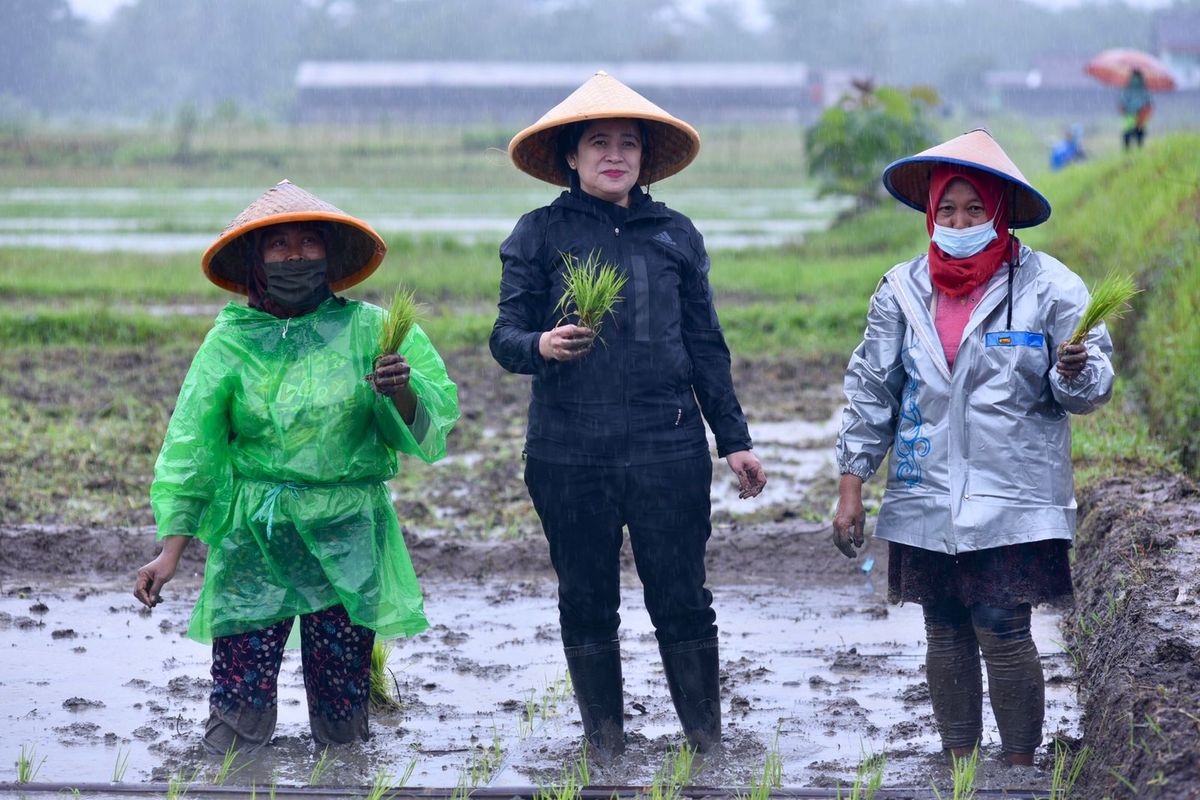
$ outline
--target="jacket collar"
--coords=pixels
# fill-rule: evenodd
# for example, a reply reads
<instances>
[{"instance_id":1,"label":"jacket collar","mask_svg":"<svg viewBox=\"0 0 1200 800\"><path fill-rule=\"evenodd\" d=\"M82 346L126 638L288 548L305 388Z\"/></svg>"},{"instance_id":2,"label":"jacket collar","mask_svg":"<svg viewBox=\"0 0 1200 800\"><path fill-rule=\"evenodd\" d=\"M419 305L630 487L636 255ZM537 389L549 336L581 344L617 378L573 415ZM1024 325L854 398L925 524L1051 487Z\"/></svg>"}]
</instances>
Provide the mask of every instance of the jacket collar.
<instances>
[{"instance_id":1,"label":"jacket collar","mask_svg":"<svg viewBox=\"0 0 1200 800\"><path fill-rule=\"evenodd\" d=\"M605 207L613 204L580 191L576 193L568 190L563 192L551 203L551 207L582 213L606 223L610 222L610 217ZM654 200L636 184L631 191L626 223L650 219L669 218L668 208L662 203Z\"/></svg>"}]
</instances>

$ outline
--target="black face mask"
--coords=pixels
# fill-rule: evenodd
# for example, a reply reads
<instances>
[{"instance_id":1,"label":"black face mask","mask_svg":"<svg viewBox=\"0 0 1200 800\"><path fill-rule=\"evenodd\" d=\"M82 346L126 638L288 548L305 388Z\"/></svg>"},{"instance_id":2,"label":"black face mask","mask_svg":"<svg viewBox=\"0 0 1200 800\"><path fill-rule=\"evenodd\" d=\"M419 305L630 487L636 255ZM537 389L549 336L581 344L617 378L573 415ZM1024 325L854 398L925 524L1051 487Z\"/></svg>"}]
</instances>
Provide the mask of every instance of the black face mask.
<instances>
[{"instance_id":1,"label":"black face mask","mask_svg":"<svg viewBox=\"0 0 1200 800\"><path fill-rule=\"evenodd\" d=\"M265 294L278 305L290 311L306 311L315 308L332 295L327 279L327 259L263 263L266 280Z\"/></svg>"}]
</instances>

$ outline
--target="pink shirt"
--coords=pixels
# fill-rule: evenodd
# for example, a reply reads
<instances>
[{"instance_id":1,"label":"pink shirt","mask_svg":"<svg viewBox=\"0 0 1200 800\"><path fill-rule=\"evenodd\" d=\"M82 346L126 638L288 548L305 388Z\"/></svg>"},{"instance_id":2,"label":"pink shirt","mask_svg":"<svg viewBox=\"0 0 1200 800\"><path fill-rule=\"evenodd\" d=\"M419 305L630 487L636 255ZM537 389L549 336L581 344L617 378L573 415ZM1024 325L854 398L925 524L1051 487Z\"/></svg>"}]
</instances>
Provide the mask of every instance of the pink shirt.
<instances>
[{"instance_id":1,"label":"pink shirt","mask_svg":"<svg viewBox=\"0 0 1200 800\"><path fill-rule=\"evenodd\" d=\"M955 360L960 347L963 332L975 307L983 296L988 284L986 283L966 295L953 297L939 291L934 322L949 368L953 371Z\"/></svg>"}]
</instances>

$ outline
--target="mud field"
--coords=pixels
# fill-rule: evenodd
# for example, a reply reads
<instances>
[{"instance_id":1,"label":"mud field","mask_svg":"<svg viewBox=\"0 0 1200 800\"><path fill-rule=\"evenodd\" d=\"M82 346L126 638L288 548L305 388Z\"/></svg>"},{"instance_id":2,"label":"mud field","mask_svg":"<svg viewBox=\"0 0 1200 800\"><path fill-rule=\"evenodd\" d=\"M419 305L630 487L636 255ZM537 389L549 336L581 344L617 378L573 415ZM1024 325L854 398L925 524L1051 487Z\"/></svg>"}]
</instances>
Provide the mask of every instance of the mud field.
<instances>
[{"instance_id":1,"label":"mud field","mask_svg":"<svg viewBox=\"0 0 1200 800\"><path fill-rule=\"evenodd\" d=\"M827 521L837 476L832 460L840 365L738 361L734 374L770 484L757 501L737 501L734 482L723 462L714 473L714 530L707 561L720 632L726 752L703 763L694 784L748 787L769 752L779 752L785 787L848 787L864 755L886 756L884 787L946 788L949 772L940 754L923 673L924 638L919 607L886 605L886 548L874 543L857 562L844 559L830 545ZM332 764L315 783L327 787L369 785L383 772L412 786L489 787L550 784L579 756L579 726L558 639L553 575L519 472L527 384L474 355L447 358L462 395L463 418L445 463L408 470L393 483L394 498L424 590L431 630L396 644L389 661L403 708L372 715L372 741L329 751ZM212 781L222 766L197 748L207 710L209 650L184 636L203 565L203 547L195 546L154 612L141 608L130 594L134 570L155 554L145 507L116 510L107 525L0 526L0 756L0 782L15 779L13 763L22 746L44 759L36 780L54 783L107 783L125 762L122 782ZM1046 742L1085 740L1099 750L1085 776L1097 793L1081 797L1124 796L1113 771L1141 789L1161 773L1162 798L1197 796L1198 673L1197 495L1181 478L1159 477L1098 485L1084 497L1086 542L1080 548L1078 608L1065 622L1056 611L1038 609L1033 624L1047 679ZM626 757L590 773L593 784L648 785L680 737L627 547L622 635L629 748ZM279 723L273 745L226 780L241 786L307 786L320 759L308 733L298 654L289 650L281 676ZM1046 791L1054 744L1041 751L1035 768L1005 768L997 761L998 741L985 703L985 741L977 786ZM137 375L168 374L145 391L173 394L186 362L139 364ZM1139 559L1123 560L1130 536ZM1137 751L1131 729L1150 736Z\"/></svg>"}]
</instances>

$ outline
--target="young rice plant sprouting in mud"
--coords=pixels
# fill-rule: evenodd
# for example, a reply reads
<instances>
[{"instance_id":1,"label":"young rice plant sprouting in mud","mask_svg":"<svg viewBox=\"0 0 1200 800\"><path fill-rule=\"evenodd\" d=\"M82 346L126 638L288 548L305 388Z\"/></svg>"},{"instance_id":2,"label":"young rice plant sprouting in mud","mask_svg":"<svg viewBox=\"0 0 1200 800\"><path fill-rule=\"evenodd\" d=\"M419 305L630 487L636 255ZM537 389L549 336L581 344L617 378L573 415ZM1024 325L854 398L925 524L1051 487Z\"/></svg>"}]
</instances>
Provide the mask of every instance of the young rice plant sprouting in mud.
<instances>
[{"instance_id":1,"label":"young rice plant sprouting in mud","mask_svg":"<svg viewBox=\"0 0 1200 800\"><path fill-rule=\"evenodd\" d=\"M122 747L118 747L111 782L116 783L122 782L127 769L130 755L131 752Z\"/></svg>"},{"instance_id":2,"label":"young rice plant sprouting in mud","mask_svg":"<svg viewBox=\"0 0 1200 800\"><path fill-rule=\"evenodd\" d=\"M1139 292L1131 276L1109 273L1092 292L1090 301L1075 331L1068 340L1067 344L1081 344L1090 330L1106 319L1114 319L1122 317L1129 308L1128 302Z\"/></svg>"},{"instance_id":3,"label":"young rice plant sprouting in mud","mask_svg":"<svg viewBox=\"0 0 1200 800\"><path fill-rule=\"evenodd\" d=\"M367 794L367 800L382 800L388 792L393 792L397 787L395 778L391 772L382 768L374 774L371 786Z\"/></svg>"},{"instance_id":4,"label":"young rice plant sprouting in mud","mask_svg":"<svg viewBox=\"0 0 1200 800\"><path fill-rule=\"evenodd\" d=\"M975 746L970 756L960 757L952 755L952 795L946 799L939 791L936 786L932 786L933 791L938 800L973 800L976 796L976 789L975 784L979 753L979 749Z\"/></svg>"},{"instance_id":5,"label":"young rice plant sprouting in mud","mask_svg":"<svg viewBox=\"0 0 1200 800\"><path fill-rule=\"evenodd\" d=\"M750 791L748 795L739 795L738 800L769 800L773 790L782 787L782 759L778 751L776 742L766 754L760 776L759 772L751 773L750 784Z\"/></svg>"},{"instance_id":6,"label":"young rice plant sprouting in mud","mask_svg":"<svg viewBox=\"0 0 1200 800\"><path fill-rule=\"evenodd\" d=\"M392 644L376 641L373 646L371 657L370 678L370 704L373 709L380 712L396 711L400 709L401 705L397 699L398 692L395 677L386 665L393 648Z\"/></svg>"},{"instance_id":7,"label":"young rice plant sprouting in mud","mask_svg":"<svg viewBox=\"0 0 1200 800\"><path fill-rule=\"evenodd\" d=\"M46 760L45 755L38 762L35 747L21 744L18 758L15 763L17 776L17 783L23 784L30 783L35 780Z\"/></svg>"},{"instance_id":8,"label":"young rice plant sprouting in mud","mask_svg":"<svg viewBox=\"0 0 1200 800\"><path fill-rule=\"evenodd\" d=\"M201 771L201 767L196 767L188 776L182 769L170 777L168 784L166 795L167 800L182 800L187 794L192 784L195 783L199 776Z\"/></svg>"},{"instance_id":9,"label":"young rice plant sprouting in mud","mask_svg":"<svg viewBox=\"0 0 1200 800\"><path fill-rule=\"evenodd\" d=\"M1090 747L1084 746L1079 752L1072 755L1069 749L1061 741L1055 740L1055 761L1051 776L1050 794L1044 800L1070 800L1073 796L1074 787L1092 753Z\"/></svg>"},{"instance_id":10,"label":"young rice plant sprouting in mud","mask_svg":"<svg viewBox=\"0 0 1200 800\"><path fill-rule=\"evenodd\" d=\"M330 755L328 746L326 746L314 765L309 777L308 786L316 786L327 770L331 767L335 760Z\"/></svg>"},{"instance_id":11,"label":"young rice plant sprouting in mud","mask_svg":"<svg viewBox=\"0 0 1200 800\"><path fill-rule=\"evenodd\" d=\"M564 321L574 315L579 325L593 330L598 338L603 319L622 299L620 292L627 280L612 263L600 263L600 251L593 250L583 262L571 253L563 253L565 290L556 307Z\"/></svg>"},{"instance_id":12,"label":"young rice plant sprouting in mud","mask_svg":"<svg viewBox=\"0 0 1200 800\"><path fill-rule=\"evenodd\" d=\"M234 765L236 761L238 754L236 747L236 740L229 745L222 758L222 762L212 779L213 785L223 785L228 779L246 766L245 762L235 768Z\"/></svg>"},{"instance_id":13,"label":"young rice plant sprouting in mud","mask_svg":"<svg viewBox=\"0 0 1200 800\"><path fill-rule=\"evenodd\" d=\"M582 790L590 784L590 776L587 759L587 743L585 739L579 759L569 766L565 766L560 775L557 783L550 786L540 785L534 796L534 800L578 800L582 794Z\"/></svg>"},{"instance_id":14,"label":"young rice plant sprouting in mud","mask_svg":"<svg viewBox=\"0 0 1200 800\"><path fill-rule=\"evenodd\" d=\"M855 781L850 790L850 794L846 796L844 800L872 800L882 787L884 770L886 765L886 757L882 754L877 755L865 754L856 769ZM838 800L842 800L843 796L839 785L837 796Z\"/></svg>"}]
</instances>

